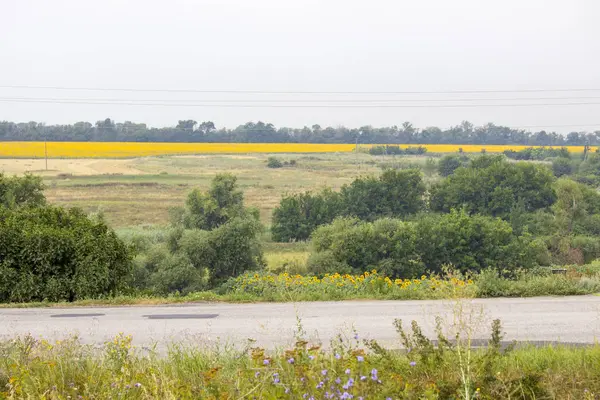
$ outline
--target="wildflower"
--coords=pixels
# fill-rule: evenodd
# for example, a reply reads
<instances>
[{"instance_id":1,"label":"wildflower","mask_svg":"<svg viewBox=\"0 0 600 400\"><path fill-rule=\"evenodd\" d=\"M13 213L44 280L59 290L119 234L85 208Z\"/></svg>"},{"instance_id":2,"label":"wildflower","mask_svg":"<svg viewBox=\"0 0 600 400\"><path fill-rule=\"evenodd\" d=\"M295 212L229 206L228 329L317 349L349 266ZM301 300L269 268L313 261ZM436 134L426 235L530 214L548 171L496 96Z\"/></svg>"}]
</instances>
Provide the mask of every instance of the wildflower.
<instances>
[{"instance_id":1,"label":"wildflower","mask_svg":"<svg viewBox=\"0 0 600 400\"><path fill-rule=\"evenodd\" d=\"M354 338L355 340L359 340L359 336L358 333L355 333Z\"/></svg>"},{"instance_id":2,"label":"wildflower","mask_svg":"<svg viewBox=\"0 0 600 400\"><path fill-rule=\"evenodd\" d=\"M268 365L270 364L270 360L268 359L264 359L263 364L264 365Z\"/></svg>"},{"instance_id":3,"label":"wildflower","mask_svg":"<svg viewBox=\"0 0 600 400\"><path fill-rule=\"evenodd\" d=\"M303 382L305 382L306 378L305 377L301 377L300 381Z\"/></svg>"},{"instance_id":4,"label":"wildflower","mask_svg":"<svg viewBox=\"0 0 600 400\"><path fill-rule=\"evenodd\" d=\"M341 355L337 353L336 352L335 357L337 360L341 359Z\"/></svg>"},{"instance_id":5,"label":"wildflower","mask_svg":"<svg viewBox=\"0 0 600 400\"><path fill-rule=\"evenodd\" d=\"M341 383L341 379L339 377L337 378L336 378L335 382L336 384L340 384Z\"/></svg>"},{"instance_id":6,"label":"wildflower","mask_svg":"<svg viewBox=\"0 0 600 400\"><path fill-rule=\"evenodd\" d=\"M311 361L314 360L315 357L313 355L309 355L309 357L308 357Z\"/></svg>"},{"instance_id":7,"label":"wildflower","mask_svg":"<svg viewBox=\"0 0 600 400\"><path fill-rule=\"evenodd\" d=\"M351 374L351 370L350 369L346 369L345 372L345 374L350 375Z\"/></svg>"},{"instance_id":8,"label":"wildflower","mask_svg":"<svg viewBox=\"0 0 600 400\"><path fill-rule=\"evenodd\" d=\"M287 394L291 391L290 390L289 388L285 388L285 394Z\"/></svg>"},{"instance_id":9,"label":"wildflower","mask_svg":"<svg viewBox=\"0 0 600 400\"><path fill-rule=\"evenodd\" d=\"M368 378L365 376L361 376L360 379L362 381L364 381Z\"/></svg>"},{"instance_id":10,"label":"wildflower","mask_svg":"<svg viewBox=\"0 0 600 400\"><path fill-rule=\"evenodd\" d=\"M273 376L273 383L276 384L280 383L279 373L278 375L278 373L274 373Z\"/></svg>"},{"instance_id":11,"label":"wildflower","mask_svg":"<svg viewBox=\"0 0 600 400\"><path fill-rule=\"evenodd\" d=\"M260 374L260 373L258 370L255 374L255 378L258 378Z\"/></svg>"},{"instance_id":12,"label":"wildflower","mask_svg":"<svg viewBox=\"0 0 600 400\"><path fill-rule=\"evenodd\" d=\"M358 362L362 362L364 361L364 357L362 356L357 356L357 360Z\"/></svg>"},{"instance_id":13,"label":"wildflower","mask_svg":"<svg viewBox=\"0 0 600 400\"><path fill-rule=\"evenodd\" d=\"M305 400L308 396L308 395L306 392L304 395L303 393L303 397Z\"/></svg>"},{"instance_id":14,"label":"wildflower","mask_svg":"<svg viewBox=\"0 0 600 400\"><path fill-rule=\"evenodd\" d=\"M350 378L347 383L348 386L351 387L353 386L354 382L355 382L353 378Z\"/></svg>"},{"instance_id":15,"label":"wildflower","mask_svg":"<svg viewBox=\"0 0 600 400\"><path fill-rule=\"evenodd\" d=\"M290 364L294 364L295 361L293 357L289 359L286 361Z\"/></svg>"},{"instance_id":16,"label":"wildflower","mask_svg":"<svg viewBox=\"0 0 600 400\"><path fill-rule=\"evenodd\" d=\"M415 367L417 363L415 362L417 361L411 361L409 365L412 367Z\"/></svg>"},{"instance_id":17,"label":"wildflower","mask_svg":"<svg viewBox=\"0 0 600 400\"><path fill-rule=\"evenodd\" d=\"M340 399L352 399L353 397L352 395L347 392L344 392L340 397Z\"/></svg>"},{"instance_id":18,"label":"wildflower","mask_svg":"<svg viewBox=\"0 0 600 400\"><path fill-rule=\"evenodd\" d=\"M324 382L323 381L319 382L316 386L316 389L320 389L324 386Z\"/></svg>"},{"instance_id":19,"label":"wildflower","mask_svg":"<svg viewBox=\"0 0 600 400\"><path fill-rule=\"evenodd\" d=\"M138 382L138 384L137 382L134 386L137 388L143 387L142 386L142 384Z\"/></svg>"},{"instance_id":20,"label":"wildflower","mask_svg":"<svg viewBox=\"0 0 600 400\"><path fill-rule=\"evenodd\" d=\"M321 371L321 374L324 376L326 376L328 372L326 369L325 369Z\"/></svg>"},{"instance_id":21,"label":"wildflower","mask_svg":"<svg viewBox=\"0 0 600 400\"><path fill-rule=\"evenodd\" d=\"M378 379L378 373L377 369L373 369L371 372L372 378L373 381L377 381Z\"/></svg>"}]
</instances>

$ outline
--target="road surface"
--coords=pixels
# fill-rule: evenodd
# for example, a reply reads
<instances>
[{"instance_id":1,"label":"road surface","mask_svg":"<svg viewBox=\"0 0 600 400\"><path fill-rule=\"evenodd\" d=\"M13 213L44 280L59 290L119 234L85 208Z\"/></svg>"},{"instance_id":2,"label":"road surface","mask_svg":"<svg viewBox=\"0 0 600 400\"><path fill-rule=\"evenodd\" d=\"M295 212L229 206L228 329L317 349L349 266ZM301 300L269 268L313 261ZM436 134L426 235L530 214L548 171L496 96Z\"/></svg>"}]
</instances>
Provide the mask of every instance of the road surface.
<instances>
[{"instance_id":1,"label":"road surface","mask_svg":"<svg viewBox=\"0 0 600 400\"><path fill-rule=\"evenodd\" d=\"M340 333L351 339L356 329L362 339L375 339L386 346L401 347L393 325L394 319L401 318L407 326L413 320L418 321L427 335L434 338L435 316L443 317L446 327L451 327L453 318L457 313L457 304L450 301L346 301L334 302L243 304L206 304L162 306L15 309L0 309L0 339L28 334L54 340L77 334L83 342L100 345L120 332L133 335L135 345L144 347L156 344L163 348L173 342L188 342L204 346L216 342L243 345L247 339L257 340L257 345L269 348L292 345L300 321L307 338L327 344ZM580 296L574 297L511 299L485 299L465 300L460 303L464 308L462 320L473 317L473 325L481 328L474 336L488 339L490 322L498 317L502 322L507 340L530 341L558 341L574 343L593 343L600 335L600 296Z\"/></svg>"}]
</instances>

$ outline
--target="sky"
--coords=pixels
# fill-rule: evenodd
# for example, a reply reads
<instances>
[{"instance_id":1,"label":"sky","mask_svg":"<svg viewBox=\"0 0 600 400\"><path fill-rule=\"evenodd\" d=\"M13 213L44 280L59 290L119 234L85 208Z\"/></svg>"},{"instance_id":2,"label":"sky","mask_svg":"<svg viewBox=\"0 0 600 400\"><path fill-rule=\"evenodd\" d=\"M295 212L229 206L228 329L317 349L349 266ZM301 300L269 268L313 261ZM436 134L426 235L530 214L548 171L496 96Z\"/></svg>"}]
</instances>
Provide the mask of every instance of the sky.
<instances>
[{"instance_id":1,"label":"sky","mask_svg":"<svg viewBox=\"0 0 600 400\"><path fill-rule=\"evenodd\" d=\"M147 123L151 126L175 126L180 119L215 122L218 127L234 127L249 121L267 121L279 126L392 126L408 121L421 128L429 126L449 127L467 119L478 126L489 122L534 130L547 129L559 132L600 130L600 4L597 0L301 0L0 0L0 120L43 122L49 124L110 119Z\"/></svg>"}]
</instances>

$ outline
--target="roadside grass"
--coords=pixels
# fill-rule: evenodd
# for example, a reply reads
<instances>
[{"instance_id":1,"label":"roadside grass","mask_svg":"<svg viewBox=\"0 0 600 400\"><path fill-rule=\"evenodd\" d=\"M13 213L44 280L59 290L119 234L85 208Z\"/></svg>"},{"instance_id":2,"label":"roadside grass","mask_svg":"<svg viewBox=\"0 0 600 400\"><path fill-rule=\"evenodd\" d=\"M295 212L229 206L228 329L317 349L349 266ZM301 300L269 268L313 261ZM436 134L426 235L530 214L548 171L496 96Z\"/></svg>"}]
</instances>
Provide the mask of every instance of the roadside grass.
<instances>
[{"instance_id":1,"label":"roadside grass","mask_svg":"<svg viewBox=\"0 0 600 400\"><path fill-rule=\"evenodd\" d=\"M213 290L183 294L175 293L168 296L156 296L143 293L134 293L99 299L84 299L71 302L62 302L8 303L0 304L0 308L67 307L150 305L160 305L202 302L223 302L238 303L367 300L433 300L467 298L525 297L546 296L590 295L600 293L600 277L549 275L542 276L525 272L516 278L505 278L492 269L470 277L449 274L445 276L424 276L418 279L406 280L389 278L372 271L359 275L348 275L334 274L321 277L284 272L276 273L265 271L249 272L228 281L220 287ZM305 252L272 253L271 260L277 266L276 262L287 262L289 266L295 267L294 260L305 256Z\"/></svg>"},{"instance_id":2,"label":"roadside grass","mask_svg":"<svg viewBox=\"0 0 600 400\"><path fill-rule=\"evenodd\" d=\"M435 344L422 334L418 325L414 324L407 331L397 319L398 342L410 352L387 349L374 341L361 340L358 332L350 340L341 335L325 349L320 343L309 343L303 339L300 321L295 346L269 351L256 347L251 341L233 346L202 344L172 344L163 355L151 348L145 350L132 346L132 337L121 334L101 346L84 345L76 338L53 342L26 336L0 341L0 398L7 399L189 399L447 399L594 399L600 391L600 346L573 347L564 345L504 347L500 321L493 321L489 343L481 348L471 348L470 326L458 329L452 337L443 333L444 329L438 322L438 340Z\"/></svg>"}]
</instances>

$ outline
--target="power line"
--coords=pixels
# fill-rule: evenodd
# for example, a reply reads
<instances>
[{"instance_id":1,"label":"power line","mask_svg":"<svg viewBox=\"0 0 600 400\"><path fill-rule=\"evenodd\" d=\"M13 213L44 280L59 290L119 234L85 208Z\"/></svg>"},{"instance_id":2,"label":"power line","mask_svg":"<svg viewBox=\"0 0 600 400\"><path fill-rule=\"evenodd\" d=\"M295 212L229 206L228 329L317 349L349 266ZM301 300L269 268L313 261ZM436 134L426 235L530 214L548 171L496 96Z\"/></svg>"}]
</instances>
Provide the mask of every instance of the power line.
<instances>
[{"instance_id":1,"label":"power line","mask_svg":"<svg viewBox=\"0 0 600 400\"><path fill-rule=\"evenodd\" d=\"M559 100L583 100L600 99L600 96L568 96L566 97L531 97L525 98L521 97L505 98L479 98L447 99L365 99L361 100L353 99L320 100L316 99L304 100L278 99L251 99L253 100L243 99L220 100L200 99L193 100L187 99L134 99L112 98L63 98L31 97L4 97L5 101L13 100L18 101L25 100L38 101L36 100L45 101L94 102L98 101L103 102L130 102L134 103L143 102L156 102L160 103L171 102L182 102L189 101L204 103L214 103L218 104L223 103L385 103L408 102L463 102L486 101L536 101Z\"/></svg>"},{"instance_id":2,"label":"power line","mask_svg":"<svg viewBox=\"0 0 600 400\"><path fill-rule=\"evenodd\" d=\"M294 105L286 104L221 104L199 103L151 103L129 102L91 101L87 101L56 99L50 99L46 100L42 99L10 98L0 98L0 102L25 103L62 104L85 105L115 105L138 106L182 107L226 108L467 108L490 107L521 107L552 106L573 106L600 105L600 102L555 103L503 104L424 104L399 105L397 104L392 105L388 104L321 104L317 105L303 104Z\"/></svg>"},{"instance_id":3,"label":"power line","mask_svg":"<svg viewBox=\"0 0 600 400\"><path fill-rule=\"evenodd\" d=\"M600 89L588 88L558 89L515 89L509 90L505 89L499 90L459 90L437 91L287 91L265 90L216 90L194 89L162 89L154 88L150 89L134 88L111 88L89 87L44 86L22 85L0 85L0 88L9 89L16 89L59 90L82 91L102 91L125 92L152 92L175 93L191 93L254 94L341 94L369 95L378 94L451 94L496 93L529 93L552 92L589 92L600 91Z\"/></svg>"}]
</instances>

